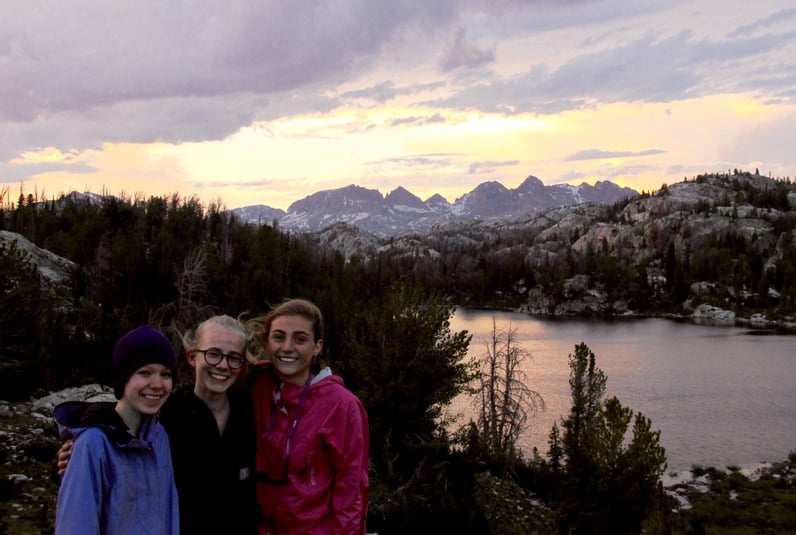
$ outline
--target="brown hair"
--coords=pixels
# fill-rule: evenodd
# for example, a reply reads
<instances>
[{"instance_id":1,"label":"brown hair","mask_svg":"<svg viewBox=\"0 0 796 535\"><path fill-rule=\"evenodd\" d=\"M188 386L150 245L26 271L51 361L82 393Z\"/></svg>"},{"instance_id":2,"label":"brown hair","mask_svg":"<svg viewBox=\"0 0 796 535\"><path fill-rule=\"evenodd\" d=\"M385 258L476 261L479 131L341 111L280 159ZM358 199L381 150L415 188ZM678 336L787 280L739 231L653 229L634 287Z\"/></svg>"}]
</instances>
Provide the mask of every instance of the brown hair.
<instances>
[{"instance_id":1,"label":"brown hair","mask_svg":"<svg viewBox=\"0 0 796 535\"><path fill-rule=\"evenodd\" d=\"M311 321L313 328L313 334L315 342L324 338L324 323L322 314L318 307L310 301L305 299L289 299L284 301L273 309L268 313L260 318L262 322L263 336L267 339L272 321L280 316L288 316L299 315Z\"/></svg>"},{"instance_id":2,"label":"brown hair","mask_svg":"<svg viewBox=\"0 0 796 535\"><path fill-rule=\"evenodd\" d=\"M271 325L276 318L284 316L302 316L311 322L313 331L314 341L323 340L324 334L324 322L322 314L320 310L315 304L308 300L304 299L287 299L275 307L265 315L253 318L247 322L248 329L252 332L256 342L261 352L264 352L270 332Z\"/></svg>"}]
</instances>

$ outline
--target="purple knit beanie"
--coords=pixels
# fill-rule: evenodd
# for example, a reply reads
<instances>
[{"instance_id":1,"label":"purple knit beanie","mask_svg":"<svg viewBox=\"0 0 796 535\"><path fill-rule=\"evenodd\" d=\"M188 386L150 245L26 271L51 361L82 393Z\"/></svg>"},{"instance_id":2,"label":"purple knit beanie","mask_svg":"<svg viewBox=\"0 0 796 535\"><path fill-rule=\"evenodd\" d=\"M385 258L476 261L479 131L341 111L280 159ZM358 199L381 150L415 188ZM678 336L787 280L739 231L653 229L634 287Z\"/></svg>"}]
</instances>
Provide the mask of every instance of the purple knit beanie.
<instances>
[{"instance_id":1,"label":"purple knit beanie","mask_svg":"<svg viewBox=\"0 0 796 535\"><path fill-rule=\"evenodd\" d=\"M132 330L121 337L114 347L112 364L110 372L111 382L116 398L121 400L127 382L131 375L142 366L153 363L161 364L170 368L176 381L177 371L177 361L174 349L167 337L152 326L146 325Z\"/></svg>"}]
</instances>

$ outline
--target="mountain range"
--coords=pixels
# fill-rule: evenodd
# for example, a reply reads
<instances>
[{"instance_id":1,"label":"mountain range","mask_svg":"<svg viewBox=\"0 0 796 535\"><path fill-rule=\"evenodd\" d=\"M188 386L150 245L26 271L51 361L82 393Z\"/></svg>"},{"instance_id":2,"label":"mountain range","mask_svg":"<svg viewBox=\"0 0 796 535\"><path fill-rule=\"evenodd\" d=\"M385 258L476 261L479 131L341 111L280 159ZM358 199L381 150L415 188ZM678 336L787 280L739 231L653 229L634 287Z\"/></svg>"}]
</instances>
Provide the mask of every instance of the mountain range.
<instances>
[{"instance_id":1,"label":"mountain range","mask_svg":"<svg viewBox=\"0 0 796 535\"><path fill-rule=\"evenodd\" d=\"M593 186L586 183L576 186L563 184L546 186L538 177L529 176L516 188L510 189L495 181L484 182L452 203L436 193L424 201L403 187L398 187L385 196L377 190L354 185L314 193L291 204L286 211L263 205L253 205L230 210L239 220L256 224L272 224L284 230L298 232L317 232L338 223L346 223L380 237L388 237L427 232L436 225L455 220L475 220L508 219L530 215L546 210L585 203L612 204L624 198L634 198L640 193L628 187L621 187L609 181L598 181Z\"/></svg>"}]
</instances>

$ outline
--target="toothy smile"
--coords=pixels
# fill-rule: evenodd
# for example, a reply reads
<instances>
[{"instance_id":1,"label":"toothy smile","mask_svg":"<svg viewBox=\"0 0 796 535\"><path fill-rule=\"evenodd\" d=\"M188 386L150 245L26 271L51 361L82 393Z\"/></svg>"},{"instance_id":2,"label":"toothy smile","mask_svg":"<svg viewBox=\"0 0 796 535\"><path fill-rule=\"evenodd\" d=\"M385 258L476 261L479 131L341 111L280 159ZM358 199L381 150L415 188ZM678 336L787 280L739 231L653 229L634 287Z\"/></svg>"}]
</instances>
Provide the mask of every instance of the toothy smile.
<instances>
[{"instance_id":1,"label":"toothy smile","mask_svg":"<svg viewBox=\"0 0 796 535\"><path fill-rule=\"evenodd\" d=\"M220 381L225 381L227 378L227 376L210 372L208 372L209 376L214 379Z\"/></svg>"}]
</instances>

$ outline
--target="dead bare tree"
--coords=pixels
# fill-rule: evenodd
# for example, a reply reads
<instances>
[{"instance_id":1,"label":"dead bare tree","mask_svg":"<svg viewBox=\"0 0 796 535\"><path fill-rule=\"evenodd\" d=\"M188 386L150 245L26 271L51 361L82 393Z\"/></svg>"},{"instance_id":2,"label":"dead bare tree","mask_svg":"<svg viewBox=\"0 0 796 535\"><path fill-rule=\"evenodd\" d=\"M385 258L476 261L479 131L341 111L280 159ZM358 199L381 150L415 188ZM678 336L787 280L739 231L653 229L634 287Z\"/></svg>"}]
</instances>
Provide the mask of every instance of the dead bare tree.
<instances>
[{"instance_id":1,"label":"dead bare tree","mask_svg":"<svg viewBox=\"0 0 796 535\"><path fill-rule=\"evenodd\" d=\"M509 324L507 328L499 329L493 317L493 327L490 338L484 343L486 352L481 356L481 369L479 374L480 396L476 401L479 409L478 426L483 444L487 451L494 454L514 456L518 455L516 444L523 432L527 430L529 417L536 412L544 409L544 401L540 394L527 386L525 373L521 365L531 357L530 353L517 343L517 330Z\"/></svg>"},{"instance_id":2,"label":"dead bare tree","mask_svg":"<svg viewBox=\"0 0 796 535\"><path fill-rule=\"evenodd\" d=\"M195 325L213 313L212 307L206 306L201 304L207 293L206 250L201 245L188 253L183 262L182 270L176 274L177 299L160 307L151 314L151 322L156 325L164 327L168 324L174 332L181 333L186 329Z\"/></svg>"}]
</instances>

